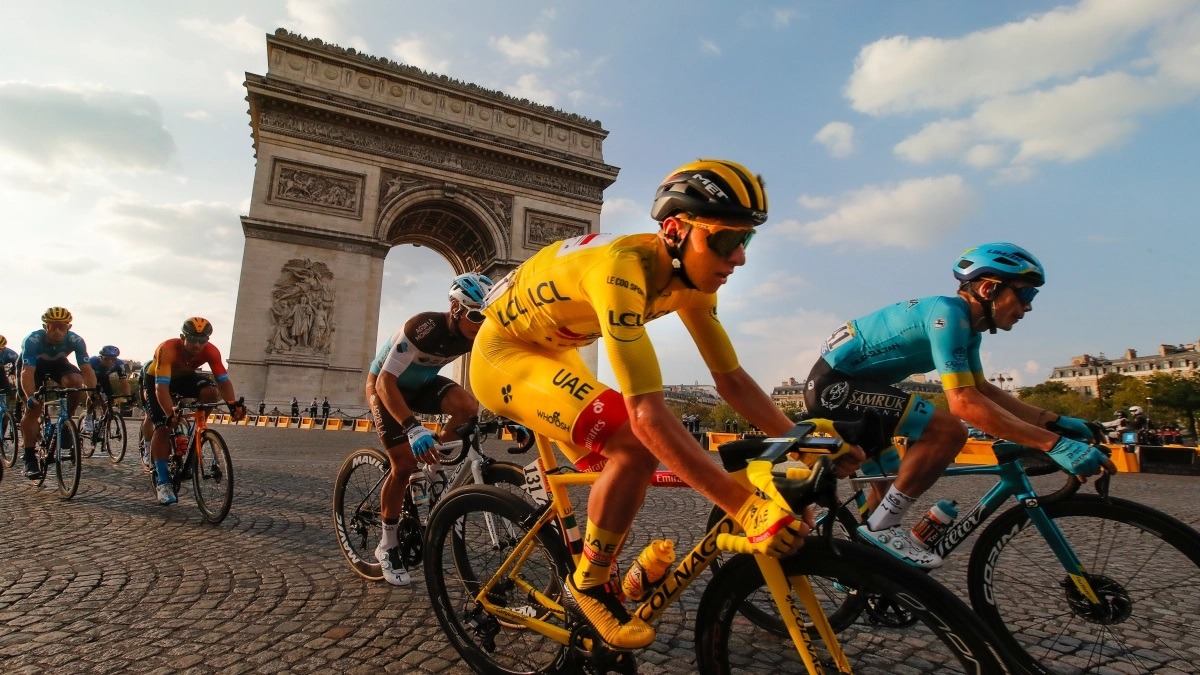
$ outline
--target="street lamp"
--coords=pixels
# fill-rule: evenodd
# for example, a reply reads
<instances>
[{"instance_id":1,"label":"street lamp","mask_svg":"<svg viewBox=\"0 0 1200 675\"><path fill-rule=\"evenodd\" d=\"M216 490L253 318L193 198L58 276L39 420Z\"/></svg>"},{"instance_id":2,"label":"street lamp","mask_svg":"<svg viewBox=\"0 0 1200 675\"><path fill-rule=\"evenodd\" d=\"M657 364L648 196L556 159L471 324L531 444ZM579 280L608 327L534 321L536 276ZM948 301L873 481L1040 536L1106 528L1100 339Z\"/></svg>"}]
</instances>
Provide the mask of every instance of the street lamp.
<instances>
[{"instance_id":1,"label":"street lamp","mask_svg":"<svg viewBox=\"0 0 1200 675\"><path fill-rule=\"evenodd\" d=\"M1015 379L1006 373L1001 372L995 373L987 379L994 383L1004 391L1011 391L1012 389L1011 382Z\"/></svg>"}]
</instances>

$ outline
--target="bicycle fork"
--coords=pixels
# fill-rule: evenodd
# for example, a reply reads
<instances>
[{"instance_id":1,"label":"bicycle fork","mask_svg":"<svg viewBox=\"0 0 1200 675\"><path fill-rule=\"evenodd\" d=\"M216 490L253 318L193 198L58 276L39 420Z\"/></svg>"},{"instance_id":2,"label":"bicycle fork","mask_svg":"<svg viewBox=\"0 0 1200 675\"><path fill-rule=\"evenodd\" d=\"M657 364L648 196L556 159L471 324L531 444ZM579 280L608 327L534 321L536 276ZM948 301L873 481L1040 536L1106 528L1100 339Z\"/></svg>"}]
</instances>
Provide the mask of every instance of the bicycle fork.
<instances>
[{"instance_id":1,"label":"bicycle fork","mask_svg":"<svg viewBox=\"0 0 1200 675\"><path fill-rule=\"evenodd\" d=\"M824 669L820 663L814 645L805 628L803 618L796 603L797 597L828 650L839 673L851 673L849 662L836 638L835 633L807 577L803 575L785 576L779 559L755 554L755 558L795 647L809 674L823 675Z\"/></svg>"}]
</instances>

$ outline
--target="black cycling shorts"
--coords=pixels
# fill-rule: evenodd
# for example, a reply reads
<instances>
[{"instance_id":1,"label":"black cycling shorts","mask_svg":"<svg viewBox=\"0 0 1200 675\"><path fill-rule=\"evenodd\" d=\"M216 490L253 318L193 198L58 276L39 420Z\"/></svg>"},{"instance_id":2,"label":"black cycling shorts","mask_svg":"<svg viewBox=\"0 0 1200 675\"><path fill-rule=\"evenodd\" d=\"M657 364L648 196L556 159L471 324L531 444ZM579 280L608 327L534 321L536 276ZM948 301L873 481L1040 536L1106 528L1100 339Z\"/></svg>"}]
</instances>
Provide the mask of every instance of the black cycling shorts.
<instances>
[{"instance_id":1,"label":"black cycling shorts","mask_svg":"<svg viewBox=\"0 0 1200 675\"><path fill-rule=\"evenodd\" d=\"M446 377L438 375L420 388L413 390L400 390L408 408L415 413L430 414L439 414L443 412L441 404L446 395L455 387L460 387L457 383ZM402 424L393 418L377 395L371 397L369 403L377 433L385 449L408 444L408 436Z\"/></svg>"},{"instance_id":2,"label":"black cycling shorts","mask_svg":"<svg viewBox=\"0 0 1200 675\"><path fill-rule=\"evenodd\" d=\"M920 437L933 413L933 404L920 397L903 391L889 384L858 378L832 368L824 359L820 359L809 374L804 393L805 405L810 416L838 421L857 421L872 414L879 422L865 426L866 432L857 442L870 457L893 445L893 438L899 435L913 441Z\"/></svg>"},{"instance_id":3,"label":"black cycling shorts","mask_svg":"<svg viewBox=\"0 0 1200 675\"><path fill-rule=\"evenodd\" d=\"M190 372L172 374L169 390L171 394L185 398L198 398L201 390L207 387L215 386L214 382L202 374ZM154 376L143 373L142 378L143 397L144 401L143 408L156 426L166 425L169 420L165 412L160 406L156 396Z\"/></svg>"},{"instance_id":4,"label":"black cycling shorts","mask_svg":"<svg viewBox=\"0 0 1200 675\"><path fill-rule=\"evenodd\" d=\"M35 368L34 383L36 387L40 387L43 382L47 377L60 386L63 377L69 374L82 374L80 369L76 366L72 364L64 357L50 361L38 361Z\"/></svg>"}]
</instances>

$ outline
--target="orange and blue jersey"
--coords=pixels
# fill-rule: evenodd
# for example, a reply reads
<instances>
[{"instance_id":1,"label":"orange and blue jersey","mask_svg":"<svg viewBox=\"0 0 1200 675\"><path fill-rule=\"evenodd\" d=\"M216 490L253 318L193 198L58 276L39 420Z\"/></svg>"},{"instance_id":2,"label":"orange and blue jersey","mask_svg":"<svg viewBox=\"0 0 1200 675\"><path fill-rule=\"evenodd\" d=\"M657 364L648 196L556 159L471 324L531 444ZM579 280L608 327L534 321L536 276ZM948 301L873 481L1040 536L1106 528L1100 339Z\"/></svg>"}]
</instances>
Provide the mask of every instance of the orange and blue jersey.
<instances>
[{"instance_id":1,"label":"orange and blue jersey","mask_svg":"<svg viewBox=\"0 0 1200 675\"><path fill-rule=\"evenodd\" d=\"M227 371L222 361L220 352L212 342L207 342L194 357L189 357L184 348L184 341L180 338L173 338L162 343L156 348L154 357L145 367L144 372L153 378L156 385L170 385L173 370L192 372L206 363L219 384L229 379Z\"/></svg>"}]
</instances>

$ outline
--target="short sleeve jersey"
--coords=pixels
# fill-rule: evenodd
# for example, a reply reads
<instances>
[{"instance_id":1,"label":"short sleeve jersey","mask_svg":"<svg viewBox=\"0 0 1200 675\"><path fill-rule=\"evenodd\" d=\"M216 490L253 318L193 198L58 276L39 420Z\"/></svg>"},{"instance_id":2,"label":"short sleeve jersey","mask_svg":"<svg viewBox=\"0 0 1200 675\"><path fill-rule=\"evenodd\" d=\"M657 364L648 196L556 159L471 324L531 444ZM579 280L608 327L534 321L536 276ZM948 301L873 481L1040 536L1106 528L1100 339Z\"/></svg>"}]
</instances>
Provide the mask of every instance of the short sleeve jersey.
<instances>
[{"instance_id":1,"label":"short sleeve jersey","mask_svg":"<svg viewBox=\"0 0 1200 675\"><path fill-rule=\"evenodd\" d=\"M892 384L912 375L937 370L945 390L973 386L984 377L979 353L982 337L970 329L968 304L959 297L934 296L900 302L849 322L834 332L821 348L823 358L834 369L857 377Z\"/></svg>"},{"instance_id":2,"label":"short sleeve jersey","mask_svg":"<svg viewBox=\"0 0 1200 675\"><path fill-rule=\"evenodd\" d=\"M385 342L370 365L370 372L377 376L382 372L387 372L397 377L397 385L403 391L412 391L418 389L436 376L442 367L471 351L473 341L451 330L446 312L425 312L411 318Z\"/></svg>"},{"instance_id":3,"label":"short sleeve jersey","mask_svg":"<svg viewBox=\"0 0 1200 675\"><path fill-rule=\"evenodd\" d=\"M46 363L65 359L73 353L78 366L82 367L88 363L88 356L85 342L80 336L71 331L67 332L63 340L56 344L50 344L47 340L47 335L45 329L40 329L30 334L23 343L22 356L22 364L36 367L39 362Z\"/></svg>"},{"instance_id":4,"label":"short sleeve jersey","mask_svg":"<svg viewBox=\"0 0 1200 675\"><path fill-rule=\"evenodd\" d=\"M698 348L709 370L720 374L738 368L737 357L722 325L717 318L717 295L684 289L660 294L649 280L656 279L660 242L655 234L625 235L591 234L550 244L521 265L491 290L486 312L511 338L550 351L575 349L602 339L621 393L632 396L662 390L662 378L656 354L645 329L645 323L671 313L678 314Z\"/></svg>"},{"instance_id":5,"label":"short sleeve jersey","mask_svg":"<svg viewBox=\"0 0 1200 675\"><path fill-rule=\"evenodd\" d=\"M107 379L110 375L115 373L120 378L125 378L129 374L128 369L124 361L120 359L114 359L113 367L109 368L103 367L101 356L92 356L88 362L99 380Z\"/></svg>"},{"instance_id":6,"label":"short sleeve jersey","mask_svg":"<svg viewBox=\"0 0 1200 675\"><path fill-rule=\"evenodd\" d=\"M12 349L7 347L2 348L4 349L0 349L0 367L7 366L12 366L14 369L19 359L18 353Z\"/></svg>"},{"instance_id":7,"label":"short sleeve jersey","mask_svg":"<svg viewBox=\"0 0 1200 675\"><path fill-rule=\"evenodd\" d=\"M182 338L174 338L163 342L156 348L154 358L144 367L145 373L153 377L156 385L170 385L173 370L193 372L202 365L208 365L217 382L223 382L229 379L219 351L212 342L206 343L194 357L187 357Z\"/></svg>"}]
</instances>

